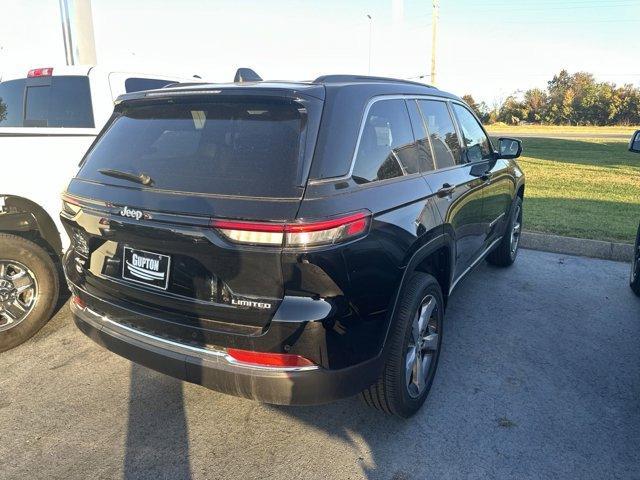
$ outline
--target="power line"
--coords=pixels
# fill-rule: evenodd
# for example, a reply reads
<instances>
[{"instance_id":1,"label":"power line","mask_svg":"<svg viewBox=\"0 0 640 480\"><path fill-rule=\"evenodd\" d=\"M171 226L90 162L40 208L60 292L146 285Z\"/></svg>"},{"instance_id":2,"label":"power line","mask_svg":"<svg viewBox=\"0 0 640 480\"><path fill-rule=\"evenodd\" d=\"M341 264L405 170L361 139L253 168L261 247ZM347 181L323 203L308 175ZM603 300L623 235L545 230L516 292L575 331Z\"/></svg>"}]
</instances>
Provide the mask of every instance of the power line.
<instances>
[{"instance_id":1,"label":"power line","mask_svg":"<svg viewBox=\"0 0 640 480\"><path fill-rule=\"evenodd\" d=\"M624 20L616 19L595 20L579 19L573 19L575 20L547 21L537 21L521 20L514 21L510 20L508 25L520 25L524 24L529 25L543 25L566 24L598 23L636 23L640 22L640 19L622 19ZM450 25L456 23L453 21L445 20L446 24Z\"/></svg>"},{"instance_id":2,"label":"power line","mask_svg":"<svg viewBox=\"0 0 640 480\"><path fill-rule=\"evenodd\" d=\"M569 6L567 5L554 7L536 6L517 8L510 8L509 14L523 12L543 12L565 10L573 10L586 9L591 10L599 8L608 8L606 9L616 8L636 6L640 6L640 4L619 3L617 4L584 5L577 5ZM477 8L475 9L471 8L475 11L485 11L489 10L493 11L501 9L500 7ZM466 8L465 11L469 11Z\"/></svg>"},{"instance_id":3,"label":"power line","mask_svg":"<svg viewBox=\"0 0 640 480\"><path fill-rule=\"evenodd\" d=\"M464 7L465 10L476 7L477 8L496 7L507 8L510 13L513 9L524 8L528 8L541 6L542 7L559 5L556 0L553 0L548 2L541 1L537 1L534 3L523 5L514 5L513 2L509 1L505 3L494 2L484 3ZM606 6L611 5L612 2L608 1L597 0L593 1L585 0L570 1L564 0L561 5L578 6L582 5L587 6ZM628 0L613 0L613 2L629 4L631 6L636 5L640 5L640 1ZM452 4L453 7L456 4Z\"/></svg>"}]
</instances>

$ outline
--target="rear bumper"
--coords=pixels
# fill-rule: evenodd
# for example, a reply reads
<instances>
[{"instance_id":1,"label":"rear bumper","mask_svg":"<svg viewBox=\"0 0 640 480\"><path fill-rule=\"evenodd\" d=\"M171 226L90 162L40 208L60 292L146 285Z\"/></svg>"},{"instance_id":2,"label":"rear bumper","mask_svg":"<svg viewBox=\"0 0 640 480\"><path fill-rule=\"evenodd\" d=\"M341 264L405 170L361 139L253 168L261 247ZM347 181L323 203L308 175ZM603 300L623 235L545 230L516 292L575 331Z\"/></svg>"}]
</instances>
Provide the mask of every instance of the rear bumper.
<instances>
[{"instance_id":1,"label":"rear bumper","mask_svg":"<svg viewBox=\"0 0 640 480\"><path fill-rule=\"evenodd\" d=\"M222 350L213 350L179 343L134 329L101 315L90 308L81 308L72 303L71 308L77 327L90 338L107 349L137 363L182 380L198 384L220 392L274 404L297 405L307 405L320 404L355 395L375 381L382 367L382 355L345 369L331 370L320 367L273 368L250 366L237 363Z\"/></svg>"}]
</instances>

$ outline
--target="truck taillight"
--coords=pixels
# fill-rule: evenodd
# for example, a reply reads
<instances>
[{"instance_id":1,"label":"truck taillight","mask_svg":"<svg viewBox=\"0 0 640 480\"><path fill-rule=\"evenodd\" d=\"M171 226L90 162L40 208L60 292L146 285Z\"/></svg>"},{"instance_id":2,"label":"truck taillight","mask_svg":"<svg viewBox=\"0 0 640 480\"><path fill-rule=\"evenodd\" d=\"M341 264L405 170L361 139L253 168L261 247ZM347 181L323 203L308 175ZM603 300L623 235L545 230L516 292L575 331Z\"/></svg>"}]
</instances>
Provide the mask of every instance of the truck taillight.
<instances>
[{"instance_id":1,"label":"truck taillight","mask_svg":"<svg viewBox=\"0 0 640 480\"><path fill-rule=\"evenodd\" d=\"M74 217L81 209L81 207L79 202L73 198L66 195L62 195L62 211Z\"/></svg>"},{"instance_id":2,"label":"truck taillight","mask_svg":"<svg viewBox=\"0 0 640 480\"><path fill-rule=\"evenodd\" d=\"M29 70L28 73L27 77L31 78L33 77L37 77L52 76L53 72L53 68L51 67L47 67L43 68L38 68Z\"/></svg>"},{"instance_id":3,"label":"truck taillight","mask_svg":"<svg viewBox=\"0 0 640 480\"><path fill-rule=\"evenodd\" d=\"M371 216L370 212L358 212L353 214L325 220L287 223L253 222L216 219L211 220L211 226L217 229L227 238L236 243L290 247L307 247L323 245L330 245L357 238L366 234L370 225Z\"/></svg>"}]
</instances>

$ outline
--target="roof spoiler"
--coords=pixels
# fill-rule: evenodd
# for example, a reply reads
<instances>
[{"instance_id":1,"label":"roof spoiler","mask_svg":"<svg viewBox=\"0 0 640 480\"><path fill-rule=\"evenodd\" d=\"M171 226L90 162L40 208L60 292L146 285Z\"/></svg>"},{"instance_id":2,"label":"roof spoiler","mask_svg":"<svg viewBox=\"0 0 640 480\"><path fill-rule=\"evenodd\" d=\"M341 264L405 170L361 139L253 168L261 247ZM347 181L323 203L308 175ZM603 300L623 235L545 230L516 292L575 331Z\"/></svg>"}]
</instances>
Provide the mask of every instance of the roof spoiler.
<instances>
[{"instance_id":1,"label":"roof spoiler","mask_svg":"<svg viewBox=\"0 0 640 480\"><path fill-rule=\"evenodd\" d=\"M238 68L235 74L234 79L234 83L257 82L259 82L263 80L255 71L249 68Z\"/></svg>"}]
</instances>

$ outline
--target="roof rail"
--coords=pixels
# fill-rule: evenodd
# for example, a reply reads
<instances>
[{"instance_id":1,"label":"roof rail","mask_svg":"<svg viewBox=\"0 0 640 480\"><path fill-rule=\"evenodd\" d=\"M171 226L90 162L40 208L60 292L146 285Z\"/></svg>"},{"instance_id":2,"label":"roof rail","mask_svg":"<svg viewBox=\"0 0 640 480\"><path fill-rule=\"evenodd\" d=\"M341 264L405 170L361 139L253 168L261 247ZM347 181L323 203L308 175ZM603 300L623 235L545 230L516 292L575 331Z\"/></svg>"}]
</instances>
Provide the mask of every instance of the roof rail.
<instances>
[{"instance_id":1,"label":"roof rail","mask_svg":"<svg viewBox=\"0 0 640 480\"><path fill-rule=\"evenodd\" d=\"M430 87L431 88L437 88L430 85L408 80L385 77L368 76L360 75L337 74L333 75L326 75L316 78L312 83L320 83L324 84L331 83L367 82L388 82L399 83Z\"/></svg>"}]
</instances>

